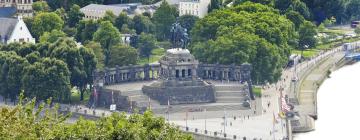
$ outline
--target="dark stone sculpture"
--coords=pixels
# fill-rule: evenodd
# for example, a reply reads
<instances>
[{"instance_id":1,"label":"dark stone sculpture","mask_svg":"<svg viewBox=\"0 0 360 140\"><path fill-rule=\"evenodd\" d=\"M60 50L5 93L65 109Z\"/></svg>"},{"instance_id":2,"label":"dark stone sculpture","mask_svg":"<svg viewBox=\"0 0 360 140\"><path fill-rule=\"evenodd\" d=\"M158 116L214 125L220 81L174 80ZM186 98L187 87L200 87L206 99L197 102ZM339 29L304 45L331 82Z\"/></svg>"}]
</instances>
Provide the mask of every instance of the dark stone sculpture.
<instances>
[{"instance_id":1,"label":"dark stone sculpture","mask_svg":"<svg viewBox=\"0 0 360 140\"><path fill-rule=\"evenodd\" d=\"M182 27L178 21L178 19L174 24L173 23L170 31L171 33L171 38L172 48L186 48L189 43L190 39L188 33L187 34L187 29Z\"/></svg>"}]
</instances>

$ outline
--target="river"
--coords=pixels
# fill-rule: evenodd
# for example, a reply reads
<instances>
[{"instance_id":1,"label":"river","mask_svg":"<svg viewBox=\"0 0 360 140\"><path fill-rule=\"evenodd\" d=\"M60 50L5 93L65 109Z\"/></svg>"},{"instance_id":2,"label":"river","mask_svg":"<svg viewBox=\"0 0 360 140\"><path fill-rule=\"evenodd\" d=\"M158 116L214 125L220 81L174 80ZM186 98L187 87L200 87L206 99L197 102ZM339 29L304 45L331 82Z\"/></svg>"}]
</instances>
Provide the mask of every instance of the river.
<instances>
[{"instance_id":1,"label":"river","mask_svg":"<svg viewBox=\"0 0 360 140\"><path fill-rule=\"evenodd\" d=\"M316 121L315 128L316 130L311 132L305 133L296 134L294 140L341 140L356 139L360 139L360 96L360 62L351 65L346 66L336 71L332 72L329 79L325 80L318 90L318 120Z\"/></svg>"}]
</instances>

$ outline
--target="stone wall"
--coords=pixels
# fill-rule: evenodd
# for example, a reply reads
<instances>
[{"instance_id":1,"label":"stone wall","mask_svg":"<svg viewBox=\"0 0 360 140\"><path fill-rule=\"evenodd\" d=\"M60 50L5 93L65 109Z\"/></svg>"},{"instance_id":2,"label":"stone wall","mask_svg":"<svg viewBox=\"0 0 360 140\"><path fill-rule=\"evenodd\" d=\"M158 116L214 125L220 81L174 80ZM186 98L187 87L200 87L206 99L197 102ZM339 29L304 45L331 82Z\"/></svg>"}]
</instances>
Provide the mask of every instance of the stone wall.
<instances>
[{"instance_id":1,"label":"stone wall","mask_svg":"<svg viewBox=\"0 0 360 140\"><path fill-rule=\"evenodd\" d=\"M162 105L167 105L169 100L169 104L173 105L180 104L204 103L215 102L215 90L213 86L214 85L207 85L209 84L203 85L195 85L179 86L184 84L180 84L177 87L175 83L173 86L144 86L142 89L143 93L147 94L149 97L153 99L158 101Z\"/></svg>"}]
</instances>

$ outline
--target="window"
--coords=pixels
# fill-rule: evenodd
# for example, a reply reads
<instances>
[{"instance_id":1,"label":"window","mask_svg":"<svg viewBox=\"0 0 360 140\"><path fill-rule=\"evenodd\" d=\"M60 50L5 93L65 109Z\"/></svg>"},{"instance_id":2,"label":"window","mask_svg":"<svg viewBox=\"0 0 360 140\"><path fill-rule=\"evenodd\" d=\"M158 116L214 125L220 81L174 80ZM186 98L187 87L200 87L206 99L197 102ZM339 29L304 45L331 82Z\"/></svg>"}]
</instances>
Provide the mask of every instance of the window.
<instances>
[{"instance_id":1,"label":"window","mask_svg":"<svg viewBox=\"0 0 360 140\"><path fill-rule=\"evenodd\" d=\"M25 42L25 39L24 38L20 38L19 41L20 42Z\"/></svg>"}]
</instances>

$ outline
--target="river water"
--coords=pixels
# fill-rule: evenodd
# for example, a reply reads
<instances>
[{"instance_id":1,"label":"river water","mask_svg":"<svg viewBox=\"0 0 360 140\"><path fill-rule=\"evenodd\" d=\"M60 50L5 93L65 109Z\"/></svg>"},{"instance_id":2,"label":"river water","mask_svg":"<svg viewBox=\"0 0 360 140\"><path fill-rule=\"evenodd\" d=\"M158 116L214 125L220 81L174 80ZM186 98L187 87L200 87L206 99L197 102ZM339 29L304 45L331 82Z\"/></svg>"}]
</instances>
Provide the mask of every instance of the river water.
<instances>
[{"instance_id":1,"label":"river water","mask_svg":"<svg viewBox=\"0 0 360 140\"><path fill-rule=\"evenodd\" d=\"M296 134L294 140L341 140L360 139L360 72L360 62L350 65L346 66L336 71L332 72L331 77L323 82L318 92L318 119L315 124L316 130L311 132L305 133Z\"/></svg>"}]
</instances>

